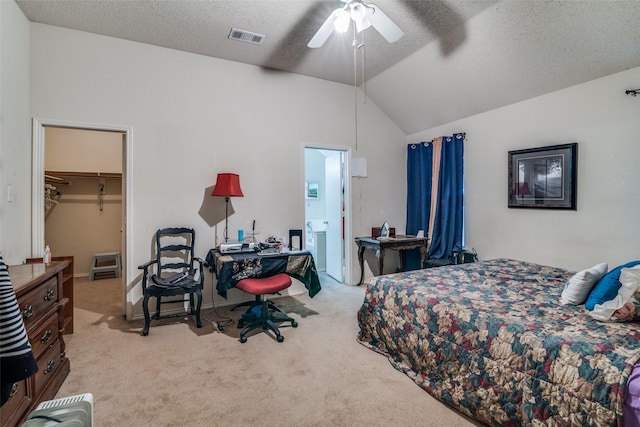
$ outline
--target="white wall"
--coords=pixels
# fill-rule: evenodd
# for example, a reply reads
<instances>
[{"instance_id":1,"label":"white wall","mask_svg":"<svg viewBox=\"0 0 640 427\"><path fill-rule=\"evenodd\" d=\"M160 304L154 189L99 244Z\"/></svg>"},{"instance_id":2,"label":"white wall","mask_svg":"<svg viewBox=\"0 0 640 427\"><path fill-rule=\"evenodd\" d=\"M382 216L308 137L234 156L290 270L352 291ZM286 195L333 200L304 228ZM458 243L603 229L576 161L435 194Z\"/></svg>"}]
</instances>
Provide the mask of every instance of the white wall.
<instances>
[{"instance_id":1,"label":"white wall","mask_svg":"<svg viewBox=\"0 0 640 427\"><path fill-rule=\"evenodd\" d=\"M182 52L39 24L31 23L31 116L38 118L129 127L133 128L131 145L133 215L127 221L134 234L131 243L133 264L129 270L129 297L139 315L140 286L135 266L149 260L152 235L157 228L170 225L191 225L197 230L196 249L201 257L223 236L225 199L208 196L219 172L238 172L245 197L231 199L233 211L229 218L229 235L234 237L239 227L249 231L253 219L263 235L285 235L290 228L304 228L304 145L354 147L353 88L345 85ZM360 142L356 156L369 158L369 177L360 200L354 200L354 235L361 235L373 224L379 224L381 216L404 224L404 214L405 182L404 173L390 172L387 164L403 164L404 151L398 150L406 136L370 101L359 110ZM215 205L216 218L199 216L205 206ZM359 277L359 271L353 271L352 283ZM207 302L211 278L207 277Z\"/></svg>"},{"instance_id":2,"label":"white wall","mask_svg":"<svg viewBox=\"0 0 640 427\"><path fill-rule=\"evenodd\" d=\"M6 263L11 264L21 263L30 255L31 237L30 211L31 199L31 131L29 117L29 23L14 1L0 1L0 250ZM8 201L8 187L12 187L13 201Z\"/></svg>"},{"instance_id":3,"label":"white wall","mask_svg":"<svg viewBox=\"0 0 640 427\"><path fill-rule=\"evenodd\" d=\"M83 129L73 129L53 127L46 127L45 132L45 155L44 164L45 171L78 172L122 173L123 134L116 132L108 132Z\"/></svg>"},{"instance_id":4,"label":"white wall","mask_svg":"<svg viewBox=\"0 0 640 427\"><path fill-rule=\"evenodd\" d=\"M640 87L640 68L633 69L407 136L408 142L429 140L438 135L466 132L465 155L465 187L467 246L476 248L481 259L506 257L577 270L607 261L611 268L630 260L640 259L640 227L638 223L640 208L640 99L625 95L625 90ZM511 150L565 143L578 142L577 211L507 209L507 152Z\"/></svg>"}]
</instances>

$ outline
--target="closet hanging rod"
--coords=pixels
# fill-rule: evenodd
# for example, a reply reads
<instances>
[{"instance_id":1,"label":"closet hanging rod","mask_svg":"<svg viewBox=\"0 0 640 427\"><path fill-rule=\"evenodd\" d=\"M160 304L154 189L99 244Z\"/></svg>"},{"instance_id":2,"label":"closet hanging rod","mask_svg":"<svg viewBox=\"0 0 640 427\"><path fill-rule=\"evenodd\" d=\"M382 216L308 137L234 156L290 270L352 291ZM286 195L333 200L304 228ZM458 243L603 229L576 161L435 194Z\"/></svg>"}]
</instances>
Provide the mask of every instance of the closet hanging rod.
<instances>
[{"instance_id":1,"label":"closet hanging rod","mask_svg":"<svg viewBox=\"0 0 640 427\"><path fill-rule=\"evenodd\" d=\"M71 182L55 176L47 175L45 173L45 182L46 184L67 185L71 185Z\"/></svg>"},{"instance_id":2,"label":"closet hanging rod","mask_svg":"<svg viewBox=\"0 0 640 427\"><path fill-rule=\"evenodd\" d=\"M107 178L105 179L114 178L122 178L122 173L102 172L71 172L45 171L45 177L49 177L54 179L71 178Z\"/></svg>"}]
</instances>

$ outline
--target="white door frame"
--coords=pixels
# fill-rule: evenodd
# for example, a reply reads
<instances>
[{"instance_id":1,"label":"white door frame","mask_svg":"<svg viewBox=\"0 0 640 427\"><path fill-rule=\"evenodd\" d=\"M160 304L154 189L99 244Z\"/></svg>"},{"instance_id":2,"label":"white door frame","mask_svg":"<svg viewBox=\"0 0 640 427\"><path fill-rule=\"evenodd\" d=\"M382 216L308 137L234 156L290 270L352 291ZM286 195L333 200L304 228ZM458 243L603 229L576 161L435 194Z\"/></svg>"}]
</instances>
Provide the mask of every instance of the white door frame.
<instances>
[{"instance_id":1,"label":"white door frame","mask_svg":"<svg viewBox=\"0 0 640 427\"><path fill-rule=\"evenodd\" d=\"M122 251L123 255L122 275L124 282L122 289L123 313L127 319L132 319L132 305L128 302L126 289L129 282L128 271L128 266L132 264L132 251L130 245L132 241L131 231L132 207L132 165L130 154L133 135L132 127L114 125L94 124L86 123L34 118L32 124L32 232L31 257L42 257L44 250L44 231L45 227L44 190L45 127L63 127L63 128L118 132L124 134L123 149L123 192L124 214L122 220Z\"/></svg>"},{"instance_id":2,"label":"white door frame","mask_svg":"<svg viewBox=\"0 0 640 427\"><path fill-rule=\"evenodd\" d=\"M343 282L347 284L352 284L351 265L351 244L352 238L351 225L352 221L351 208L351 174L350 170L351 164L351 147L346 146L320 145L311 144L309 145L304 145L302 152L303 164L306 168L306 162L304 162L304 150L307 149L329 150L340 151L345 152L344 189L344 252L345 256L343 270ZM304 180L305 174L303 170L302 179L302 185L304 185ZM304 209L303 212L306 212L306 208L303 204ZM302 204L306 202L303 197Z\"/></svg>"}]
</instances>

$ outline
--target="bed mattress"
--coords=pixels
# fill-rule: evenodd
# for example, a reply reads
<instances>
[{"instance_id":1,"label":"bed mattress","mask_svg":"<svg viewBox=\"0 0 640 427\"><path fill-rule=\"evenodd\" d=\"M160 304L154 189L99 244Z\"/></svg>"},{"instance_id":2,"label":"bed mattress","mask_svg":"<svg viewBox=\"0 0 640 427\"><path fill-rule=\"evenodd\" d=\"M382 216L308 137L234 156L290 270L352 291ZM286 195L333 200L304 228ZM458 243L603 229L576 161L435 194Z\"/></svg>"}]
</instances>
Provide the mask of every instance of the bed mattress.
<instances>
[{"instance_id":1,"label":"bed mattress","mask_svg":"<svg viewBox=\"0 0 640 427\"><path fill-rule=\"evenodd\" d=\"M387 356L395 368L405 373L432 395L474 419L490 425L623 425L624 408L629 413L640 404L625 400L629 377L640 357L640 329L637 324L597 322L588 315L582 306L561 306L560 296L565 283L574 272L552 267L506 259L488 261L408 272L377 277L367 290L357 318L360 326L359 342Z\"/></svg>"}]
</instances>

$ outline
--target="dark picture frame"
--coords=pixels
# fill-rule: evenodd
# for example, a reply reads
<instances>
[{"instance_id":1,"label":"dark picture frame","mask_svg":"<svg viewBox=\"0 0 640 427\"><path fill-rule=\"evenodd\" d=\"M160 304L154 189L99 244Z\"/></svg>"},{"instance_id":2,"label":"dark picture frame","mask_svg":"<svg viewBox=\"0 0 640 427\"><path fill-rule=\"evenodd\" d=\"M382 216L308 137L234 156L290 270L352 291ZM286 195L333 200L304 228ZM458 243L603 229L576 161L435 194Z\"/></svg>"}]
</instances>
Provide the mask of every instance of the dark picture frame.
<instances>
[{"instance_id":1,"label":"dark picture frame","mask_svg":"<svg viewBox=\"0 0 640 427\"><path fill-rule=\"evenodd\" d=\"M576 210L577 164L577 143L564 144L512 151L508 151L508 177L509 183L508 208L532 208Z\"/></svg>"}]
</instances>

